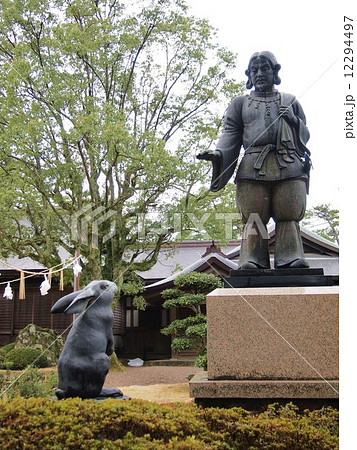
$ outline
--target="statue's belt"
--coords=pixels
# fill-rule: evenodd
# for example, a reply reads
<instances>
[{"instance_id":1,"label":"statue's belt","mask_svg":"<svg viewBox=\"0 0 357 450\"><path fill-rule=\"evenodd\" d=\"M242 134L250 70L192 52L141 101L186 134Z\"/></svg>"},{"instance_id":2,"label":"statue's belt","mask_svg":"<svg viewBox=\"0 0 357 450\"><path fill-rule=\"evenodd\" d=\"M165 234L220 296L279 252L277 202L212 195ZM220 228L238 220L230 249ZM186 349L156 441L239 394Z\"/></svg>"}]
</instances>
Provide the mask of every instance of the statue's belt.
<instances>
[{"instance_id":1,"label":"statue's belt","mask_svg":"<svg viewBox=\"0 0 357 450\"><path fill-rule=\"evenodd\" d=\"M277 149L276 145L270 144L264 146L259 146L249 147L244 153L247 154L259 153L254 165L254 169L259 170L259 175L266 175L266 171L264 162L268 154L273 151L276 153L278 163L281 169L287 167L287 163L291 163L296 162L292 155L295 151L284 148Z\"/></svg>"}]
</instances>

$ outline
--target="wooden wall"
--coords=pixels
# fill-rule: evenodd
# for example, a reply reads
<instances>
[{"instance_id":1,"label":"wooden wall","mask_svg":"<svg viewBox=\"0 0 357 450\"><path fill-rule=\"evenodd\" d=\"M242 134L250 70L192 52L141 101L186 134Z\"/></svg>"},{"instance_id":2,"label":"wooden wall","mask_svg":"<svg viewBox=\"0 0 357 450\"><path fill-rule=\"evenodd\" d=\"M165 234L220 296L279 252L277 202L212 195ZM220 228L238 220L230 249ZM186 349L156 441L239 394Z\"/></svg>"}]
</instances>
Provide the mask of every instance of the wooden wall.
<instances>
[{"instance_id":1,"label":"wooden wall","mask_svg":"<svg viewBox=\"0 0 357 450\"><path fill-rule=\"evenodd\" d=\"M12 300L4 299L0 291L0 346L14 341L20 330L31 323L35 324L41 327L53 329L61 333L63 332L68 333L72 318L64 314L52 315L50 312L52 306L58 299L72 291L72 287L68 287L63 291L59 291L57 287L53 287L46 296L41 296L38 283L30 285L27 281L26 286L26 298L21 301L18 297L18 286L12 286L14 296Z\"/></svg>"}]
</instances>

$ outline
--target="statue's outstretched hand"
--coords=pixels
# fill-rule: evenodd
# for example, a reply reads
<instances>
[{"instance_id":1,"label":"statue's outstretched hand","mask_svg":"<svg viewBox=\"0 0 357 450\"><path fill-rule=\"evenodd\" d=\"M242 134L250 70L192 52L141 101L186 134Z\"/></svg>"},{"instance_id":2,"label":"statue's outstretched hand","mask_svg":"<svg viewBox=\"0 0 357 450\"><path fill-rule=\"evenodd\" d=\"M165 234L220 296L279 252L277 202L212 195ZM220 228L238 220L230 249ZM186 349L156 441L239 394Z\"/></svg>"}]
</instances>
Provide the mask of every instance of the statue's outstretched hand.
<instances>
[{"instance_id":1,"label":"statue's outstretched hand","mask_svg":"<svg viewBox=\"0 0 357 450\"><path fill-rule=\"evenodd\" d=\"M210 161L214 161L219 159L219 152L215 150L205 150L201 152L196 156L197 159L202 160Z\"/></svg>"}]
</instances>

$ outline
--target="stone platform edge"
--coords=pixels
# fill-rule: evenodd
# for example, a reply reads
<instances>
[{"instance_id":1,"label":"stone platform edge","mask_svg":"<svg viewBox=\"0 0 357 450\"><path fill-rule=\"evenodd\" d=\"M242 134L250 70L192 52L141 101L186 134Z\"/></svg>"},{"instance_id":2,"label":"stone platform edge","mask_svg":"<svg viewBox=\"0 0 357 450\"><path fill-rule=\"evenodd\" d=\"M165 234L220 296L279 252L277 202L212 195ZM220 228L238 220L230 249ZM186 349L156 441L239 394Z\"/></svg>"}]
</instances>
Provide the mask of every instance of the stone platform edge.
<instances>
[{"instance_id":1,"label":"stone platform edge","mask_svg":"<svg viewBox=\"0 0 357 450\"><path fill-rule=\"evenodd\" d=\"M253 287L231 288L218 288L208 294L207 297L235 297L243 295L252 297L267 296L276 296L296 295L307 296L324 295L331 296L339 294L339 286L303 286L295 287L297 286L285 287L275 287L270 286L266 287Z\"/></svg>"},{"instance_id":2,"label":"stone platform edge","mask_svg":"<svg viewBox=\"0 0 357 450\"><path fill-rule=\"evenodd\" d=\"M206 371L196 373L189 383L190 391L190 397L196 399L222 399L226 398L255 399L283 398L292 399L339 399L338 391L339 385L338 380L208 380Z\"/></svg>"}]
</instances>

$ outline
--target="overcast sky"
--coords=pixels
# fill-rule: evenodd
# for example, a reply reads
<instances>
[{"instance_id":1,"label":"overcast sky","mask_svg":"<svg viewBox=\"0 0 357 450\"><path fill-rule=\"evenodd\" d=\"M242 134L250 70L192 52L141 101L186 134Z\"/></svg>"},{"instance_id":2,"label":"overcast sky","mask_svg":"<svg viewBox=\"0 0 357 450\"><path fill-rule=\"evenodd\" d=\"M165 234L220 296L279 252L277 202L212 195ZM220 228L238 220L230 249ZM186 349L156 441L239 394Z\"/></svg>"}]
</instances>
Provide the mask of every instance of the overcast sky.
<instances>
[{"instance_id":1,"label":"overcast sky","mask_svg":"<svg viewBox=\"0 0 357 450\"><path fill-rule=\"evenodd\" d=\"M296 2L277 0L273 2L259 0L250 2L231 0L187 0L192 14L209 19L211 25L218 29L218 42L238 54L236 75L236 79L246 81L245 71L250 57L256 51L269 50L274 53L282 67L280 71L282 82L277 88L281 91L293 94L297 97L305 112L311 136L308 145L312 155L314 169L311 173L310 194L308 200L308 207L321 203L329 203L338 208L340 183L337 157L343 152L341 146L357 147L356 140L350 139L348 143L344 137L345 119L344 103L347 91L343 68L344 15L349 13L339 6L330 6L338 2L325 2L300 0Z\"/></svg>"}]
</instances>

